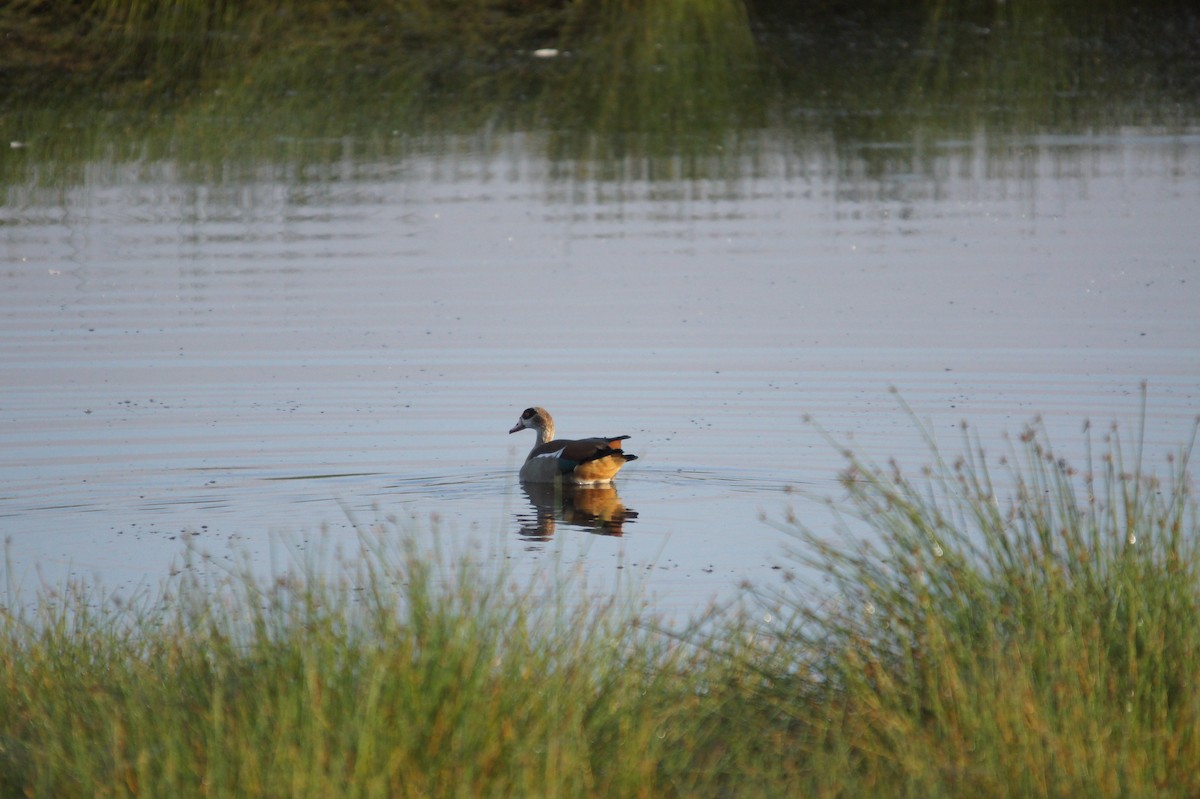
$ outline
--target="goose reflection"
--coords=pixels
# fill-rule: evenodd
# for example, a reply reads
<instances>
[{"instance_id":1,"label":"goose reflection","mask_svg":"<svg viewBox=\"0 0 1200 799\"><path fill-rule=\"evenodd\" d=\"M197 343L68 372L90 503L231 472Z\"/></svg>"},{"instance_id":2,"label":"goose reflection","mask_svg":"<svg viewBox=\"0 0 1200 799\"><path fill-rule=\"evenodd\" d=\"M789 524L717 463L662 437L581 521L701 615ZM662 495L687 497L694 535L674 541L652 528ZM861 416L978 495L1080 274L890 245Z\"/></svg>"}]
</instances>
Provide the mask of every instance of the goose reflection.
<instances>
[{"instance_id":1,"label":"goose reflection","mask_svg":"<svg viewBox=\"0 0 1200 799\"><path fill-rule=\"evenodd\" d=\"M523 539L531 541L546 541L552 537L559 522L597 534L617 536L623 535L625 523L636 519L639 514L623 505L614 486L610 484L586 485L556 482L552 483L522 483L522 488L530 502L530 512L516 514L519 525L519 533Z\"/></svg>"}]
</instances>

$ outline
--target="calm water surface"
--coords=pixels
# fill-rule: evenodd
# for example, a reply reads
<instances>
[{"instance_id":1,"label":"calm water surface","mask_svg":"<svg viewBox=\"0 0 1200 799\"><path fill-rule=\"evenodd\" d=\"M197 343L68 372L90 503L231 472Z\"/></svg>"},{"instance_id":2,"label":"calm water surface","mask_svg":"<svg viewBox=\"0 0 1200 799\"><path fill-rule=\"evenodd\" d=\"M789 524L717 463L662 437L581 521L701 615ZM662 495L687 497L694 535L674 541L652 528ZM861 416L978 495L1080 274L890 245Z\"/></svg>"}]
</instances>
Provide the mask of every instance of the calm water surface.
<instances>
[{"instance_id":1,"label":"calm water surface","mask_svg":"<svg viewBox=\"0 0 1200 799\"><path fill-rule=\"evenodd\" d=\"M91 163L82 182L66 189L11 186L0 216L0 527L8 542L9 583L27 587L79 575L125 591L158 584L189 540L221 563L244 551L267 569L290 547L354 540L354 527L379 521L526 569L563 557L598 583L634 574L658 607L688 612L733 595L738 583L777 580L789 537L771 524L791 508L818 529L829 519L792 489L836 496L840 457L805 415L878 461L893 457L914 468L929 460L917 429L888 391L892 386L952 451L964 418L998 456L1005 438L1039 415L1066 455L1081 456L1083 421L1137 425L1143 380L1148 383L1147 450L1154 462L1189 438L1200 401L1200 133L1133 128L1107 135L1007 139L940 142L931 157L814 148L804 159L771 142L721 180L564 179L527 136L450 141L443 151L393 162L349 158L316 181L268 166L256 177L198 182L169 161ZM579 492L562 500L521 489L515 474L533 436L506 434L523 407L549 407L563 437L625 433L636 455L611 492Z\"/></svg>"}]
</instances>

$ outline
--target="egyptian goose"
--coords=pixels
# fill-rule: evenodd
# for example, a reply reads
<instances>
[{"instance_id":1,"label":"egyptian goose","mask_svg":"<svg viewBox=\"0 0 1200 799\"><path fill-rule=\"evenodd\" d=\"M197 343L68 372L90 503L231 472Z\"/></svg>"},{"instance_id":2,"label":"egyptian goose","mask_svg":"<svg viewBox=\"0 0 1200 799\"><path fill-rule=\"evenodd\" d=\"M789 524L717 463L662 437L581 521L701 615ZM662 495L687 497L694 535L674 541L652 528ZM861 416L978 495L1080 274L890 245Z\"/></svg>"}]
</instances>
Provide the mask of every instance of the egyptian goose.
<instances>
[{"instance_id":1,"label":"egyptian goose","mask_svg":"<svg viewBox=\"0 0 1200 799\"><path fill-rule=\"evenodd\" d=\"M546 483L558 480L574 483L609 483L626 462L634 460L638 456L625 453L620 447L620 442L630 436L603 437L574 440L554 440L554 420L543 407L526 408L509 432L513 433L526 428L536 430L538 439L520 470L520 479L527 482Z\"/></svg>"}]
</instances>

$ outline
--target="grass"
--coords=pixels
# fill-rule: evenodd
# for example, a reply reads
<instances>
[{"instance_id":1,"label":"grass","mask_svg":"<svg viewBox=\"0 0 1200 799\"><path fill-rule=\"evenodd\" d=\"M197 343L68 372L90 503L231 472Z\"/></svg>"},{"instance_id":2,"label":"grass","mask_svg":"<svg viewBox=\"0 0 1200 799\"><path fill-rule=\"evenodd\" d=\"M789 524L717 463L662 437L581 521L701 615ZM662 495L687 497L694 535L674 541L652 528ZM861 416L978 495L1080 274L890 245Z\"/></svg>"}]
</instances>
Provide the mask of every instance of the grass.
<instances>
[{"instance_id":1,"label":"grass","mask_svg":"<svg viewBox=\"0 0 1200 799\"><path fill-rule=\"evenodd\" d=\"M824 537L802 530L804 561L835 586L828 603L803 607L792 618L787 640L800 651L815 653L825 681L791 711L810 725L812 701L838 709L815 725L821 737L869 762L871 775L921 795L1060 796L1194 795L1200 786L1190 765L1200 757L1200 700L1191 688L1200 676L1200 531L1187 463L1194 439L1168 460L1169 475L1161 479L1144 470L1140 445L1130 455L1115 428L1109 431L1102 455L1077 471L1051 450L1044 432L1034 425L1011 451L992 463L969 436L964 455L949 464L939 459L921 481L908 481L894 465L872 466L851 452L843 479L852 515L869 527L856 545L830 545Z\"/></svg>"},{"instance_id":2,"label":"grass","mask_svg":"<svg viewBox=\"0 0 1200 799\"><path fill-rule=\"evenodd\" d=\"M1014 0L997 4L960 0L779 3L738 0L582 0L570 4L548 0L253 0L241 3L186 0L16 0L0 4L0 133L21 152L0 160L0 187L73 187L102 167L165 162L186 179L204 183L258 179L265 169L300 170L310 182L343 169L347 159L376 164L467 145L488 153L511 131L549 160L554 181L734 180L783 158L792 172L803 172L835 152L849 179L907 174L942 154L945 142L988 140L988 154L1007 163L1029 134L1042 131L1086 135L1136 126L1184 133L1196 125L1200 16L1185 2L1158 0L1131 10L1112 0ZM541 48L558 49L558 57L534 57Z\"/></svg>"},{"instance_id":3,"label":"grass","mask_svg":"<svg viewBox=\"0 0 1200 799\"><path fill-rule=\"evenodd\" d=\"M1094 91L1125 96L1154 89L1190 102L1195 97L1195 41L1200 19L1188 0L1147 0L1134 9L1117 0L1011 0L1001 3L972 0L779 2L775 0L581 0L569 4L553 0L215 0L11 0L0 8L0 78L13 96L74 86L89 95L102 90L109 99L129 95L159 102L251 88L264 93L305 89L325 98L364 85L406 89L433 99L472 95L487 105L540 98L543 113L591 116L602 129L638 127L652 120L726 119L745 110L745 94L777 79L803 95L804 108L863 96L877 111L899 105L959 104L970 97L980 114L999 99L1007 103L1050 102L1054 95ZM570 67L551 67L528 55L549 46L567 53Z\"/></svg>"},{"instance_id":4,"label":"grass","mask_svg":"<svg viewBox=\"0 0 1200 799\"><path fill-rule=\"evenodd\" d=\"M967 432L963 455L946 462L934 447L931 466L915 478L847 451L841 530L810 531L795 518L786 523L797 535L797 577L781 591L748 594L776 619L764 628L762 610L711 614L688 629L658 630L630 601L577 601L581 586L554 575L520 587L473 564L426 553L388 527L366 531L356 557L302 565L270 580L239 571L214 577L193 560L159 594L119 603L81 584L47 595L27 613L13 600L0 614L0 792L6 796L974 796L1195 796L1200 789L1200 694L1200 530L1188 461L1194 439L1171 456L1161 477L1112 429L1078 472L1055 455L1044 432L1034 425L999 458L983 452Z\"/></svg>"}]
</instances>

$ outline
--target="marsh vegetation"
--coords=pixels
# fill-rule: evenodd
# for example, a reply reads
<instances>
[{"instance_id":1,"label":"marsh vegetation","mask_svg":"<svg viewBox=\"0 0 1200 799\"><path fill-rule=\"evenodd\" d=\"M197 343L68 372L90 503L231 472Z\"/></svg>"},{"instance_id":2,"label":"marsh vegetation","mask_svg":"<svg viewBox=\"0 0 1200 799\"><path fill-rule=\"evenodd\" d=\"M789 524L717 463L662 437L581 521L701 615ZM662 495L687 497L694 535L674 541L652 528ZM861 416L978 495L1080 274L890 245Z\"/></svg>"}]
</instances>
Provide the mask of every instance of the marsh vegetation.
<instances>
[{"instance_id":1,"label":"marsh vegetation","mask_svg":"<svg viewBox=\"0 0 1200 799\"><path fill-rule=\"evenodd\" d=\"M371 3L292 2L200 3L179 1L55 3L21 0L0 10L0 76L9 88L0 118L11 140L39 143L32 157L83 158L112 153L111 140L126 141L126 157L187 156L218 170L245 163L337 160L351 147L354 157L394 157L422 147L422 138L518 130L545 137L541 148L568 175L687 177L723 174L737 155L756 156L763 130L785 131L798 150L824 140L839 148L1035 130L1094 131L1131 123L1176 129L1192 120L1200 84L1195 64L1200 19L1189 4L1162 0L1130 10L1123 4L1058 0L1052 3L745 3L738 0L675 0L653 3L594 0L578 3L460 0Z\"/></svg>"},{"instance_id":2,"label":"marsh vegetation","mask_svg":"<svg viewBox=\"0 0 1200 799\"><path fill-rule=\"evenodd\" d=\"M1158 475L1115 430L1104 433L1101 451L1077 470L1057 457L1043 433L1033 427L1004 455L983 454L970 441L953 461L933 452L930 468L915 478L849 451L837 507L855 522L836 535L783 520L798 536L794 587L769 593L748 589L740 607L716 610L686 627L665 628L638 611L635 595L589 599L567 569L520 587L480 571L477 563L421 549L387 524L362 529L360 552L301 564L268 580L235 570L203 578L190 561L156 593L118 599L78 583L43 592L35 611L12 601L0 614L0 786L6 795L470 796L829 796L1194 795L1200 746L1200 702L1193 688L1200 673L1200 533L1186 444Z\"/></svg>"}]
</instances>

